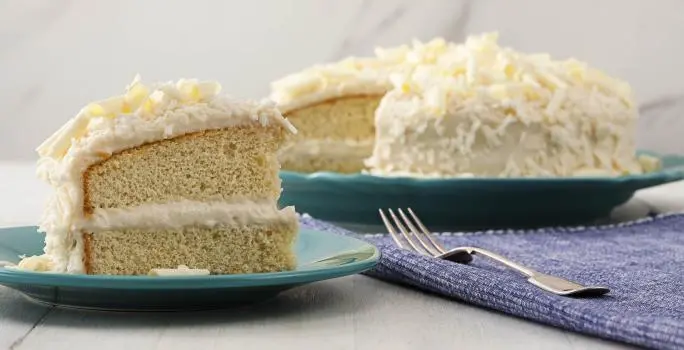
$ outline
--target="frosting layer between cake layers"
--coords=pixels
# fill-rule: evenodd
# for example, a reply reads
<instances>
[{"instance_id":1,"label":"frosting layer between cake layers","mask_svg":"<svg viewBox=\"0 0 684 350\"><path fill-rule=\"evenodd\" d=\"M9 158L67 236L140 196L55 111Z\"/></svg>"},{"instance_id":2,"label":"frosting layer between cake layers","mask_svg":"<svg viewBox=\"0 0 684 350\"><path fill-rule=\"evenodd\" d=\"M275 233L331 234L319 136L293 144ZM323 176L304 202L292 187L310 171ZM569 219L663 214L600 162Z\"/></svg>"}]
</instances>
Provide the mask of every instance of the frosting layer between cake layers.
<instances>
[{"instance_id":1,"label":"frosting layer between cake layers","mask_svg":"<svg viewBox=\"0 0 684 350\"><path fill-rule=\"evenodd\" d=\"M239 101L220 94L220 87L217 83L182 80L176 83L160 84L151 88L142 85L137 76L126 94L90 104L39 147L38 175L53 186L55 191L50 199L40 224L40 230L46 233L45 253L50 258L52 270L79 273L84 272L82 257L83 246L81 231L85 226L116 222L113 217L121 220L136 219L131 213L112 211L96 211L96 221L89 222L83 211L84 194L83 185L83 174L88 167L107 158L113 153L147 143L172 138L194 132L246 124L281 125L292 133L297 131L270 102ZM210 212L218 216L210 220L226 220L232 214L220 213L229 208L234 209L235 203L213 204ZM259 207L247 213L275 210L275 203L267 207ZM159 207L146 207L148 213L163 210ZM177 203L166 209L180 208ZM227 222L238 220L234 217ZM291 215L284 211L283 216Z\"/></svg>"},{"instance_id":2,"label":"frosting layer between cake layers","mask_svg":"<svg viewBox=\"0 0 684 350\"><path fill-rule=\"evenodd\" d=\"M229 226L238 225L270 223L296 219L297 215L293 207L278 209L276 204L270 199L250 199L244 198L227 201L211 202L191 201L187 200L174 202L145 204L139 206L124 208L113 208L103 209L99 208L77 225L83 230L92 233L114 230L127 229L156 229L169 230L192 226L211 228L225 225Z\"/></svg>"},{"instance_id":3,"label":"frosting layer between cake layers","mask_svg":"<svg viewBox=\"0 0 684 350\"><path fill-rule=\"evenodd\" d=\"M296 161L299 159L313 157L329 157L340 161L351 160L364 160L371 152L373 148L373 141L340 140L326 139L310 139L308 140L300 140L295 143L288 145L282 149L280 159L282 161Z\"/></svg>"},{"instance_id":4,"label":"frosting layer between cake layers","mask_svg":"<svg viewBox=\"0 0 684 350\"><path fill-rule=\"evenodd\" d=\"M394 88L382 100L376 112L376 136L373 154L366 163L372 173L380 175L448 176L550 176L619 175L653 170L657 165L653 159L638 160L635 154L634 134L638 115L629 85L575 60L555 61L545 54L528 55L498 46L496 33L469 38L463 45L446 45L433 60L425 60L404 73L396 72L390 77Z\"/></svg>"}]
</instances>

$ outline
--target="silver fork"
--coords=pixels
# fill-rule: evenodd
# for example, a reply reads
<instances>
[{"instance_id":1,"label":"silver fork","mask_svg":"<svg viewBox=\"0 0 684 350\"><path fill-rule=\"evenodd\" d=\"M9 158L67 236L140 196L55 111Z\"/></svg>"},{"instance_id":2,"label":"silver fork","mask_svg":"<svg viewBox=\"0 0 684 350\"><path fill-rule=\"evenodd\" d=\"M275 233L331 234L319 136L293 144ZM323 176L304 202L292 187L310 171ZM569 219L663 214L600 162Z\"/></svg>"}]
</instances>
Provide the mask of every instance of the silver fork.
<instances>
[{"instance_id":1,"label":"silver fork","mask_svg":"<svg viewBox=\"0 0 684 350\"><path fill-rule=\"evenodd\" d=\"M558 277L538 272L495 253L481 248L473 247L460 247L447 250L436 240L414 212L408 207L410 218L406 215L402 209L398 209L400 219L392 209L387 209L395 225L388 219L383 210L379 209L380 216L394 241L400 248L414 251L420 254L465 264L471 262L473 254L480 254L501 263L525 276L530 283L542 289L558 295L579 297L590 296L599 296L609 292L609 288L598 286L586 286ZM408 246L402 241L406 240Z\"/></svg>"}]
</instances>

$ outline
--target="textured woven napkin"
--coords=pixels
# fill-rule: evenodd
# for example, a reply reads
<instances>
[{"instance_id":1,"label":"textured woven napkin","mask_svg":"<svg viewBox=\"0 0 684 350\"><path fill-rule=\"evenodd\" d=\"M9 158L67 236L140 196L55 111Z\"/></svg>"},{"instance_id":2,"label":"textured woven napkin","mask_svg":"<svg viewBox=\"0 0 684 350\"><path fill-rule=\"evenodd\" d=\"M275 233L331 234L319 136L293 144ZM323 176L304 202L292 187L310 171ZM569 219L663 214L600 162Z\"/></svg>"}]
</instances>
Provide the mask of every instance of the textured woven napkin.
<instances>
[{"instance_id":1,"label":"textured woven napkin","mask_svg":"<svg viewBox=\"0 0 684 350\"><path fill-rule=\"evenodd\" d=\"M664 349L684 349L684 215L665 215L623 224L591 227L557 228L528 231L491 231L475 233L441 233L438 238L448 247L468 245L489 249L540 271L560 276L586 284L606 285L612 292L602 297L577 299L553 295L530 284L521 276L482 256L477 256L469 266L421 256L395 247L387 235L364 235L360 237L375 244L382 252L381 262L369 275L387 281L403 284L502 312L569 330L643 346ZM301 223L305 227L344 234L354 233L304 215Z\"/></svg>"}]
</instances>

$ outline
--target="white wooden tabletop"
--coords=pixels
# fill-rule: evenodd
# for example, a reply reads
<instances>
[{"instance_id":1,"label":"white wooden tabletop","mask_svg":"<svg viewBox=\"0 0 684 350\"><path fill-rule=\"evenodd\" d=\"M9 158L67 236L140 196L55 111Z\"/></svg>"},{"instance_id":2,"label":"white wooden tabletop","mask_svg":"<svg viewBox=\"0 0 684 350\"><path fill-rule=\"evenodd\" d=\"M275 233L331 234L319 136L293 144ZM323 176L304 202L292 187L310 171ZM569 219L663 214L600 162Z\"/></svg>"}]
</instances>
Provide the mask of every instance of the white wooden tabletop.
<instances>
[{"instance_id":1,"label":"white wooden tabletop","mask_svg":"<svg viewBox=\"0 0 684 350\"><path fill-rule=\"evenodd\" d=\"M59 309L35 304L26 300L18 293L0 286L0 349L86 349L90 350L121 349L125 346L141 349L259 349L267 348L290 349L431 349L435 348L484 349L624 349L628 346L560 330L361 276L352 276L296 288L267 303L245 309L184 313L113 313ZM32 163L0 163L0 227L35 224L40 216L43 203L50 189L35 178ZM679 211L684 209L684 183L675 183L640 192L635 200L615 212L615 217L623 221L646 214L650 207L663 211Z\"/></svg>"}]
</instances>

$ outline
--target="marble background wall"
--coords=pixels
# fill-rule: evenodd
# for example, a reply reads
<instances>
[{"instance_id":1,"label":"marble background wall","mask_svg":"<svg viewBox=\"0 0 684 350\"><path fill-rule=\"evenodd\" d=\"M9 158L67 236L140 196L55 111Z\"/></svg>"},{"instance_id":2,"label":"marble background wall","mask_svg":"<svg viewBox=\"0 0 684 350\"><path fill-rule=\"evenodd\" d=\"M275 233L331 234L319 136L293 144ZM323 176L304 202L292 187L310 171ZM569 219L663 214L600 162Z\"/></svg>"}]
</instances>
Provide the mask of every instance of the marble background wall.
<instances>
[{"instance_id":1,"label":"marble background wall","mask_svg":"<svg viewBox=\"0 0 684 350\"><path fill-rule=\"evenodd\" d=\"M684 153L684 140L680 139L684 125L684 0L403 0L185 0L0 0L0 160L35 160L34 148L89 101L120 93L137 72L145 81L172 80L182 77L219 80L228 92L241 97L260 97L267 94L269 82L287 73L316 63L353 55L369 54L376 45L397 45L415 38L426 40L438 35L457 42L471 33L498 30L503 44L527 51L545 51L559 57L574 56L630 81L638 94L642 112L638 140L641 147L667 152Z\"/></svg>"}]
</instances>

